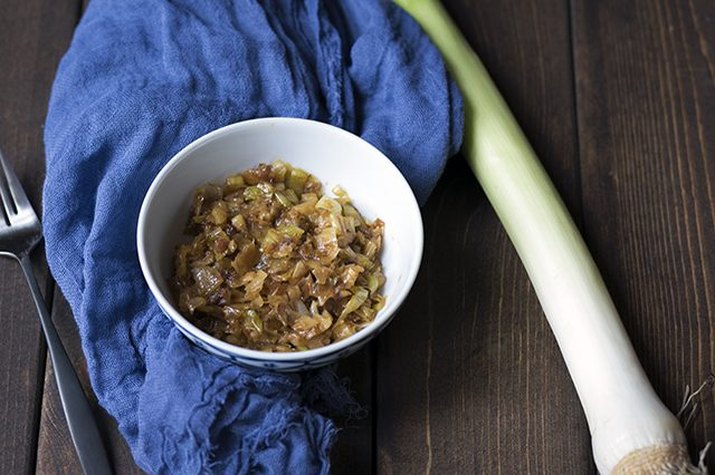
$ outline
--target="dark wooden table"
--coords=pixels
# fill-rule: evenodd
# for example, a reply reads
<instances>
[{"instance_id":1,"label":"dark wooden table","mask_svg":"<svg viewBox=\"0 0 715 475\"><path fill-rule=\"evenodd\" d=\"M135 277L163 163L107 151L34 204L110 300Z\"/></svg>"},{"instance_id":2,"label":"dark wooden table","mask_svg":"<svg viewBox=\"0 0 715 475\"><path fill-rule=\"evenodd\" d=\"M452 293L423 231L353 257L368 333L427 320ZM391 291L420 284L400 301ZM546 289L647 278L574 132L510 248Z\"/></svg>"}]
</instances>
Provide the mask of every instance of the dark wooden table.
<instances>
[{"instance_id":1,"label":"dark wooden table","mask_svg":"<svg viewBox=\"0 0 715 475\"><path fill-rule=\"evenodd\" d=\"M715 351L715 3L711 0L504 0L452 1L444 2L492 74L572 212L603 273L637 351L659 395L670 408L677 411L686 385L698 385L713 371ZM365 420L348 422L332 455L336 473L594 473L588 430L560 354L525 273L500 224L461 157L453 158L424 211L426 245L422 269L414 290L396 320L372 347L345 361L340 369L370 412ZM5 423L0 438L0 473L81 473L67 430L30 295L14 261L0 259L0 418ZM0 5L0 145L39 209L43 176L42 131L52 77L84 8L81 0L1 0ZM34 254L61 334L86 383L82 356L71 312L49 276L41 251ZM715 399L708 391L687 433L693 454L715 435ZM111 418L97 408L117 473L139 473ZM706 460L715 468L714 449Z\"/></svg>"}]
</instances>

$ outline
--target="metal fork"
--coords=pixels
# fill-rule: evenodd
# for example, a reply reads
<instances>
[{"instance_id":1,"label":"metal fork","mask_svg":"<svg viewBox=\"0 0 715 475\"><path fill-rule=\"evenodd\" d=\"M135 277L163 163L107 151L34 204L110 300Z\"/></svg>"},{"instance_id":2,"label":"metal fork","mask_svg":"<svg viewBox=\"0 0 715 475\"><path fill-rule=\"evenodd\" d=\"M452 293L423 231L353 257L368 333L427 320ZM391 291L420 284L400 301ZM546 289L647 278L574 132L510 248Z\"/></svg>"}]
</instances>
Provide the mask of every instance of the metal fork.
<instances>
[{"instance_id":1,"label":"metal fork","mask_svg":"<svg viewBox=\"0 0 715 475\"><path fill-rule=\"evenodd\" d=\"M52 362L62 404L72 439L82 467L85 474L112 474L110 466L93 413L51 319L32 269L29 253L42 240L42 231L40 222L16 176L0 152L0 255L15 258L20 264L30 288L38 312Z\"/></svg>"}]
</instances>

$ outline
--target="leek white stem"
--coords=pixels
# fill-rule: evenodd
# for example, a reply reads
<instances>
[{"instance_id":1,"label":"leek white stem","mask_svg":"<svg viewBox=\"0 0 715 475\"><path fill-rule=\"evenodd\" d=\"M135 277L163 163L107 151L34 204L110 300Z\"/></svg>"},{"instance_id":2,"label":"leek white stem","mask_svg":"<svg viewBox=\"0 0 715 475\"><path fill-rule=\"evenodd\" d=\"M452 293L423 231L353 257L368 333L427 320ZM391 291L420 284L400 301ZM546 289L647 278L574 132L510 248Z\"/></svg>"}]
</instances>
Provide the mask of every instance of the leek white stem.
<instances>
[{"instance_id":1,"label":"leek white stem","mask_svg":"<svg viewBox=\"0 0 715 475\"><path fill-rule=\"evenodd\" d=\"M449 69L463 93L466 125L463 152L507 232L525 266L560 348L584 409L591 434L593 451L598 470L602 473L668 473L706 473L704 467L696 468L689 461L683 432L677 419L658 399L639 362L598 270L578 231L553 185L484 67L438 1L434 0L394 0L417 20L442 53Z\"/></svg>"}]
</instances>

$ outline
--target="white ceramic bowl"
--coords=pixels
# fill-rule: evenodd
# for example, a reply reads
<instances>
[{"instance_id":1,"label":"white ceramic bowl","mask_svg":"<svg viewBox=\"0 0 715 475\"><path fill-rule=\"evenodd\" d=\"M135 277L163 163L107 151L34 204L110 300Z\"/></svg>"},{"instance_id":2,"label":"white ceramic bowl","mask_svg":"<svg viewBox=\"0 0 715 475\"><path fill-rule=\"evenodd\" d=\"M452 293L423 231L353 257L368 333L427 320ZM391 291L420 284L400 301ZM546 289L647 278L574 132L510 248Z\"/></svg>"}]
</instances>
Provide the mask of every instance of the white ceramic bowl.
<instances>
[{"instance_id":1,"label":"white ceramic bowl","mask_svg":"<svg viewBox=\"0 0 715 475\"><path fill-rule=\"evenodd\" d=\"M156 176L144 199L139 216L137 235L137 248L142 271L150 289L162 310L186 337L209 352L244 365L286 371L293 371L325 365L354 352L374 337L385 327L408 294L418 272L423 248L423 230L420 211L409 185L395 166L378 150L362 139L341 129L315 121L289 118L267 118L241 122L218 129L192 142L173 157ZM183 317L175 307L168 283L171 272L175 245L186 238L182 236L194 190L204 183L223 180L225 176L279 159L304 169L322 181L326 193L339 184L349 193L354 204L366 219L381 218L385 223L384 247L381 255L386 281L383 292L386 297L386 305L368 327L346 339L321 348L292 353L274 353L245 349L217 339L200 330Z\"/></svg>"}]
</instances>

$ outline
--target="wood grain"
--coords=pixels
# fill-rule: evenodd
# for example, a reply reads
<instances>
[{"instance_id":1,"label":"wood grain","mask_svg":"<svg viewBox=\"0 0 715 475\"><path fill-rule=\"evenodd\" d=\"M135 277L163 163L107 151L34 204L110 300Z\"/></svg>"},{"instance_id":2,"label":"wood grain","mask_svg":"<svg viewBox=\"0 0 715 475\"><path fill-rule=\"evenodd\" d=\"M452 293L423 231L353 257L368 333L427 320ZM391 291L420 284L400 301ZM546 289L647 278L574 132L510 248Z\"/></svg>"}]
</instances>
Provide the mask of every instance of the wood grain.
<instances>
[{"instance_id":1,"label":"wood grain","mask_svg":"<svg viewBox=\"0 0 715 475\"><path fill-rule=\"evenodd\" d=\"M57 63L71 36L76 19L76 8L72 2L49 2L38 0L4 0L0 5L0 145L6 158L12 165L36 210L40 211L44 163L42 141L42 126L46 112L50 86ZM0 323L3 329L0 342L0 418L7 429L0 436L0 473L32 473L35 463L40 401L43 385L45 349L39 328L39 322L26 284L16 263L4 258L0 260ZM52 282L47 280L47 270L42 249L36 249L33 257L40 284L47 286L51 294Z\"/></svg>"},{"instance_id":2,"label":"wood grain","mask_svg":"<svg viewBox=\"0 0 715 475\"><path fill-rule=\"evenodd\" d=\"M44 361L45 347L40 334L38 319L35 313L29 290L17 263L7 258L0 258L0 273L2 277L0 293L0 323L3 329L0 346L0 380L2 396L0 400L0 416L9 430L4 430L0 436L0 473L25 473L33 468L37 441L37 425L39 418L40 401L38 396L42 390L42 376L44 369ZM42 279L47 275L43 270Z\"/></svg>"},{"instance_id":3,"label":"wood grain","mask_svg":"<svg viewBox=\"0 0 715 475\"><path fill-rule=\"evenodd\" d=\"M623 320L643 364L659 395L672 410L678 411L685 385L696 386L713 372L715 328L715 156L715 3L707 1L683 1L647 0L628 2L575 0L574 5L575 58L579 112L578 117L582 164L582 187L586 237L614 295ZM711 392L702 399L702 409L688 434L693 457L715 434L715 414ZM715 467L715 453L710 452L707 461Z\"/></svg>"},{"instance_id":4,"label":"wood grain","mask_svg":"<svg viewBox=\"0 0 715 475\"><path fill-rule=\"evenodd\" d=\"M376 409L374 405L374 379L375 361L374 354L377 348L372 344L340 362L337 371L340 377L346 378L346 383L363 410L356 414L340 418L336 421L340 428L340 432L336 443L331 452L331 473L336 475L365 474L373 473L374 465L374 457L373 453L374 439L373 426Z\"/></svg>"},{"instance_id":5,"label":"wood grain","mask_svg":"<svg viewBox=\"0 0 715 475\"><path fill-rule=\"evenodd\" d=\"M136 466L126 443L118 430L116 422L98 404L91 390L77 327L68 304L59 291L57 293L53 307L53 319L61 339L84 387L85 392L89 397L113 467L116 474L131 475L144 473ZM42 414L39 435L37 463L37 474L81 474L81 467L69 434L55 381L51 362L48 357L42 408Z\"/></svg>"},{"instance_id":6,"label":"wood grain","mask_svg":"<svg viewBox=\"0 0 715 475\"><path fill-rule=\"evenodd\" d=\"M520 262L478 184L460 157L451 162L424 212L426 239L423 264L417 283L400 314L379 341L377 391L378 472L393 473L593 473L590 442L584 418L558 349ZM444 3L493 76L572 212L579 218L580 200L578 152L575 137L575 106L573 93L568 4L560 1L532 2L518 1L448 2Z\"/></svg>"}]
</instances>

